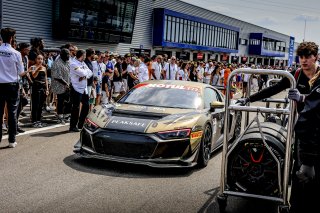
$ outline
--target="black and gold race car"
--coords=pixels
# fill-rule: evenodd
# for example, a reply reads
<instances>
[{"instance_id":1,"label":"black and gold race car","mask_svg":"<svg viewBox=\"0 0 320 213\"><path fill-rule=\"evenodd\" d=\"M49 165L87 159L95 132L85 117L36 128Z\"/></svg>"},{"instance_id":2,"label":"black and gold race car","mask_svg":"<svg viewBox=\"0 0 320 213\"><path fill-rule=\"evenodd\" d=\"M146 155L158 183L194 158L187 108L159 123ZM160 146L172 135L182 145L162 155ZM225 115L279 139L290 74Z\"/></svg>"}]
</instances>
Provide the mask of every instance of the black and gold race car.
<instances>
[{"instance_id":1,"label":"black and gold race car","mask_svg":"<svg viewBox=\"0 0 320 213\"><path fill-rule=\"evenodd\" d=\"M221 146L223 138L224 104L224 96L220 91L209 85L201 83L186 81L170 81L163 80L159 81L149 81L138 84L120 99L116 103L104 106L97 106L89 114L86 119L85 124L80 134L80 139L75 146L74 152L86 158L95 158L113 161L147 165L154 167L191 167L197 164L201 167L205 167L208 163L212 152ZM232 120L234 121L230 127L231 138L240 131L236 124L240 118L231 114Z\"/></svg>"}]
</instances>

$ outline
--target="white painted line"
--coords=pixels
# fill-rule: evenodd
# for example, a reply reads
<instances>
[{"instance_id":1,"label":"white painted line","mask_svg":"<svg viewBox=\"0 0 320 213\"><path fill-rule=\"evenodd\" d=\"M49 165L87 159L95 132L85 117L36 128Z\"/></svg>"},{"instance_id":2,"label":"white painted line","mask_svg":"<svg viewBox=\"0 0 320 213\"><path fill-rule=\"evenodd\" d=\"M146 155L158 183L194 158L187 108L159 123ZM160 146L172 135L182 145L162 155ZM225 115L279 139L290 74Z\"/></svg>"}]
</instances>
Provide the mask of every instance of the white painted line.
<instances>
[{"instance_id":1,"label":"white painted line","mask_svg":"<svg viewBox=\"0 0 320 213\"><path fill-rule=\"evenodd\" d=\"M15 136L17 137L30 134L44 131L56 128L67 126L69 124L62 125L64 124L58 124L56 125L51 126L40 128L39 128L27 131L23 133L19 133L18 135ZM8 139L8 135L6 135L1 138L3 139Z\"/></svg>"}]
</instances>

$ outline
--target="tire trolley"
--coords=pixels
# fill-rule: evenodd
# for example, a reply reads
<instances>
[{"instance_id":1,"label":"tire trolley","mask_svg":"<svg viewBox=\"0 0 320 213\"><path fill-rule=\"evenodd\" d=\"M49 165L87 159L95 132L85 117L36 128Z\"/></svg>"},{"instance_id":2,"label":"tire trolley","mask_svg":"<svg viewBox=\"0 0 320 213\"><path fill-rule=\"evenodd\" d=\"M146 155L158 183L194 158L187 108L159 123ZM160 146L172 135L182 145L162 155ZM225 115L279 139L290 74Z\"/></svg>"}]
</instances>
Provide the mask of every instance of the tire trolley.
<instances>
[{"instance_id":1,"label":"tire trolley","mask_svg":"<svg viewBox=\"0 0 320 213\"><path fill-rule=\"evenodd\" d=\"M220 212L224 212L227 205L227 200L228 196L234 196L261 199L278 202L278 211L284 213L289 211L289 198L288 194L289 182L289 174L292 160L291 159L294 123L296 108L296 103L290 99L288 106L288 100L270 99L264 99L267 103L267 107L252 106L248 103L246 106L234 105L230 105L230 90L232 78L237 74L251 74L278 75L286 77L290 80L291 88L296 88L296 82L293 76L288 72L279 70L259 69L236 69L229 75L227 86L227 91L225 97L225 118L224 129L228 129L230 122L230 112L235 111L245 113L244 122L244 129L238 137L231 143L229 143L229 135L224 133L222 157L220 194L216 197L219 205ZM260 123L261 115L265 118L272 114L280 115L285 122L277 123L264 120ZM269 102L280 103L284 103L286 107L280 108L271 108ZM247 86L247 96L250 96L251 81L249 81ZM249 113L257 113L249 123Z\"/></svg>"}]
</instances>

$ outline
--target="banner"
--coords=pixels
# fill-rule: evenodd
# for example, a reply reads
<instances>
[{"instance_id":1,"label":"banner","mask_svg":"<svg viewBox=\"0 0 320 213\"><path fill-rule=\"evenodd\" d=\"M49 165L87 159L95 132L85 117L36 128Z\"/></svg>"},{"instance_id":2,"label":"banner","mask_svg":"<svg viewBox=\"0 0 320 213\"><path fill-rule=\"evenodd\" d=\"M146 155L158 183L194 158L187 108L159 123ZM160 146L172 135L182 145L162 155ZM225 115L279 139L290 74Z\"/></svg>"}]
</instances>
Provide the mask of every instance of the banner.
<instances>
[{"instance_id":1,"label":"banner","mask_svg":"<svg viewBox=\"0 0 320 213\"><path fill-rule=\"evenodd\" d=\"M290 37L289 49L288 56L288 66L292 66L293 62L294 62L294 42L295 38L294 37Z\"/></svg>"}]
</instances>

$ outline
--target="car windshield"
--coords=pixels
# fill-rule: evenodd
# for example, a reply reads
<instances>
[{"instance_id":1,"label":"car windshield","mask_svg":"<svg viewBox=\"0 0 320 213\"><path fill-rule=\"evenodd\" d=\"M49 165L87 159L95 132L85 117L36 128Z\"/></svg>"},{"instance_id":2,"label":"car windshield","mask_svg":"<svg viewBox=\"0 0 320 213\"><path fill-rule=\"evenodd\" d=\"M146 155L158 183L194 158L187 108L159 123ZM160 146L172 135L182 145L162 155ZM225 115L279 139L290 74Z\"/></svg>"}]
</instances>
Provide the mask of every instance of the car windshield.
<instances>
[{"instance_id":1,"label":"car windshield","mask_svg":"<svg viewBox=\"0 0 320 213\"><path fill-rule=\"evenodd\" d=\"M177 85L157 84L139 84L118 101L118 103L131 104L149 106L163 107L176 108L193 109L197 109L201 106L202 102L200 95L200 88L184 86Z\"/></svg>"}]
</instances>

